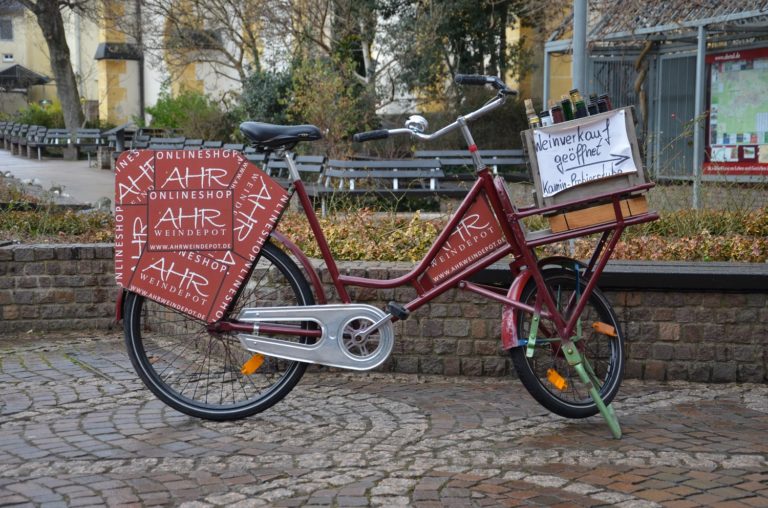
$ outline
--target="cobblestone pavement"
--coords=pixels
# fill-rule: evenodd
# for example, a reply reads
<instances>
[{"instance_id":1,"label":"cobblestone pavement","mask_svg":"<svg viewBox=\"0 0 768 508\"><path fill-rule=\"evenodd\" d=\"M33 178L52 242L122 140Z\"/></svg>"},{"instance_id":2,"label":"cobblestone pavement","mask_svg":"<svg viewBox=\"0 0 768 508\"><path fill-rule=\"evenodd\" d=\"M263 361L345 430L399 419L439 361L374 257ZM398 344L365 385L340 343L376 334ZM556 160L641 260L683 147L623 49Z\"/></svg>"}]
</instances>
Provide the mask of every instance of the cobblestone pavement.
<instances>
[{"instance_id":1,"label":"cobblestone pavement","mask_svg":"<svg viewBox=\"0 0 768 508\"><path fill-rule=\"evenodd\" d=\"M601 419L565 420L540 409L516 380L431 378L357 374L308 374L283 402L263 414L236 422L218 423L195 420L164 406L145 390L131 369L119 336L102 337L37 338L31 343L0 337L0 505L81 506L93 505L274 506L560 506L768 506L768 385L712 385L625 382L615 405L625 433L623 440L613 440Z\"/></svg>"}]
</instances>

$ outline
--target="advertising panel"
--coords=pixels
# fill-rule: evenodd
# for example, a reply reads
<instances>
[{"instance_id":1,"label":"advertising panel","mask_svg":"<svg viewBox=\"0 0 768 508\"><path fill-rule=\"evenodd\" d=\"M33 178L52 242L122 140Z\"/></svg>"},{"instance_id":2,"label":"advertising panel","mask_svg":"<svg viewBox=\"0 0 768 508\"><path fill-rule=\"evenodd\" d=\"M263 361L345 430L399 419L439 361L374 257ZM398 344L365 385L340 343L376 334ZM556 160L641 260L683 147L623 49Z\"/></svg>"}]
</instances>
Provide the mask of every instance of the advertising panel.
<instances>
[{"instance_id":1,"label":"advertising panel","mask_svg":"<svg viewBox=\"0 0 768 508\"><path fill-rule=\"evenodd\" d=\"M765 90L768 79L768 48L749 50L738 50L706 56L710 67L710 99L708 133L708 161L703 164L703 175L768 175L768 95Z\"/></svg>"},{"instance_id":2,"label":"advertising panel","mask_svg":"<svg viewBox=\"0 0 768 508\"><path fill-rule=\"evenodd\" d=\"M473 262L486 256L504 246L506 242L502 231L486 197L479 194L435 256L426 272L432 283L436 284L446 279L451 275L468 266Z\"/></svg>"},{"instance_id":3,"label":"advertising panel","mask_svg":"<svg viewBox=\"0 0 768 508\"><path fill-rule=\"evenodd\" d=\"M220 320L289 200L283 188L236 151L219 149L206 150L143 150L123 152L116 162L115 278L120 286L206 322Z\"/></svg>"}]
</instances>

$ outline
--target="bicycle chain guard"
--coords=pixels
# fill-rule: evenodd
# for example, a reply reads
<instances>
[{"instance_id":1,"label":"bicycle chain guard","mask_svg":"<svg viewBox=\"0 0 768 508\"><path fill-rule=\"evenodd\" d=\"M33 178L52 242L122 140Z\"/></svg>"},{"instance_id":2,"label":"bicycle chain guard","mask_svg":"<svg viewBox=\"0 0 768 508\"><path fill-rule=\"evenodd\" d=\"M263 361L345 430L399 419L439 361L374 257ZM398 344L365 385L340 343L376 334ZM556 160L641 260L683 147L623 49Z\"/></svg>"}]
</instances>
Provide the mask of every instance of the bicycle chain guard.
<instances>
[{"instance_id":1,"label":"bicycle chain guard","mask_svg":"<svg viewBox=\"0 0 768 508\"><path fill-rule=\"evenodd\" d=\"M370 370L380 365L390 356L394 343L394 329L391 321L383 311L373 306L362 304L330 304L310 306L245 308L241 311L237 320L254 324L254 333L241 333L237 335L243 347L248 351L277 357L285 359L354 370ZM295 324L308 322L315 323L321 330L321 336L315 343L303 343L259 335L259 325L264 324ZM379 324L374 330L368 330L373 324Z\"/></svg>"}]
</instances>

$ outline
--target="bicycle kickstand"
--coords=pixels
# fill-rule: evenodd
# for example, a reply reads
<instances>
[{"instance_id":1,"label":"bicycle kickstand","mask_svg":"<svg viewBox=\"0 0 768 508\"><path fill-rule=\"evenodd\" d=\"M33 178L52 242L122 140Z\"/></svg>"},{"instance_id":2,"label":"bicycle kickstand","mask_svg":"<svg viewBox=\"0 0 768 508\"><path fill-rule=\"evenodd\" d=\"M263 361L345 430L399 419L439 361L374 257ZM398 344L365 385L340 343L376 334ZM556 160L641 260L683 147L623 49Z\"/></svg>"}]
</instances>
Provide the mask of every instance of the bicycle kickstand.
<instances>
[{"instance_id":1,"label":"bicycle kickstand","mask_svg":"<svg viewBox=\"0 0 768 508\"><path fill-rule=\"evenodd\" d=\"M590 395L594 401L607 424L614 438L620 439L622 435L620 424L611 404L606 405L600 395L597 386L598 384L593 371L586 359L581 356L573 341L563 344L563 352L568 362L577 372L581 380L587 387Z\"/></svg>"}]
</instances>

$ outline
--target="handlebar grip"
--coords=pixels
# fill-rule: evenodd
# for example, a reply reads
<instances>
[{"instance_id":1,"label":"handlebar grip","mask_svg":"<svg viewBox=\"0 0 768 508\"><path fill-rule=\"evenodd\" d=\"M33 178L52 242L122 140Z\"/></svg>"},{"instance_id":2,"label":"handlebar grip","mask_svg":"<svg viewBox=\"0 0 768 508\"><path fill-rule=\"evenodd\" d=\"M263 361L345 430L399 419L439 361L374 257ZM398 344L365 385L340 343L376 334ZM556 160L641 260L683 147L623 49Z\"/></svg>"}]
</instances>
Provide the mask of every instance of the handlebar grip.
<instances>
[{"instance_id":1,"label":"handlebar grip","mask_svg":"<svg viewBox=\"0 0 768 508\"><path fill-rule=\"evenodd\" d=\"M389 137L389 130L376 130L374 131L370 131L359 133L354 134L352 138L354 142L363 142L371 140L380 139L384 139Z\"/></svg>"},{"instance_id":2,"label":"handlebar grip","mask_svg":"<svg viewBox=\"0 0 768 508\"><path fill-rule=\"evenodd\" d=\"M454 78L455 83L462 85L480 85L493 84L493 79L495 78L481 75L471 75L457 74Z\"/></svg>"}]
</instances>

